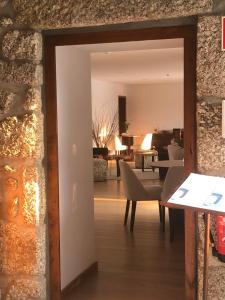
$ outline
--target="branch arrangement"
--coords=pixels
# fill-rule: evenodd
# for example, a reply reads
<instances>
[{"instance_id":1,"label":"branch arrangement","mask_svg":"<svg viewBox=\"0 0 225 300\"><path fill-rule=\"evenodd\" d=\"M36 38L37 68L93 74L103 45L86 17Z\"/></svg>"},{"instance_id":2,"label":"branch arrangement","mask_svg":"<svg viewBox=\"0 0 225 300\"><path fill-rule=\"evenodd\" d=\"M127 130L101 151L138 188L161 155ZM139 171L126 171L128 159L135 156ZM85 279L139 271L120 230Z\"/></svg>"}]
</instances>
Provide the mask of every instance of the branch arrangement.
<instances>
[{"instance_id":1,"label":"branch arrangement","mask_svg":"<svg viewBox=\"0 0 225 300\"><path fill-rule=\"evenodd\" d=\"M92 122L92 134L94 146L99 147L108 147L112 141L114 137L114 136L117 132L118 128L118 112L117 110L110 113L107 111L102 110L101 112L95 113L95 115Z\"/></svg>"}]
</instances>

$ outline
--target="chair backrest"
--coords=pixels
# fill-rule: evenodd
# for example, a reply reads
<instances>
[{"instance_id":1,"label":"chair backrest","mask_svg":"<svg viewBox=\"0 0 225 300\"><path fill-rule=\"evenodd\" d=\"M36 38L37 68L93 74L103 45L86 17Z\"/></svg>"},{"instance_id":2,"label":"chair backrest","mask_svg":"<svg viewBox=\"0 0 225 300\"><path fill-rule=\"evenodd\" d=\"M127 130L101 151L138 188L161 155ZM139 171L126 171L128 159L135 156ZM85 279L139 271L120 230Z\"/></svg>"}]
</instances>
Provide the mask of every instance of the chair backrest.
<instances>
[{"instance_id":1,"label":"chair backrest","mask_svg":"<svg viewBox=\"0 0 225 300\"><path fill-rule=\"evenodd\" d=\"M119 163L121 174L121 176L124 188L124 192L127 199L134 201L147 199L147 193L144 187L131 168L127 163L121 160L120 159Z\"/></svg>"},{"instance_id":2,"label":"chair backrest","mask_svg":"<svg viewBox=\"0 0 225 300\"><path fill-rule=\"evenodd\" d=\"M184 149L178 145L174 145L170 144L172 145L168 145L168 152L169 160L182 160L184 157Z\"/></svg>"},{"instance_id":3,"label":"chair backrest","mask_svg":"<svg viewBox=\"0 0 225 300\"><path fill-rule=\"evenodd\" d=\"M184 175L184 167L182 166L172 166L174 167L170 167L168 171L164 182L161 196L161 200L164 201L168 201L168 200L173 193L175 192L176 188L180 186L185 178Z\"/></svg>"}]
</instances>

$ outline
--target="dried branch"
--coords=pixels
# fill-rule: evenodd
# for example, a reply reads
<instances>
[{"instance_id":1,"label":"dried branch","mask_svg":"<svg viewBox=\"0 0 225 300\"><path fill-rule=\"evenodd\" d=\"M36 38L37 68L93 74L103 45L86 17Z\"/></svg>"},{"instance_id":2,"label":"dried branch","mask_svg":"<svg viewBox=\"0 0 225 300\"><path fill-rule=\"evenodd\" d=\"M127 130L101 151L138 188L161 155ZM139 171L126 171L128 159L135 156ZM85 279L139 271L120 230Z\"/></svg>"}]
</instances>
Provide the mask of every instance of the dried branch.
<instances>
[{"instance_id":1,"label":"dried branch","mask_svg":"<svg viewBox=\"0 0 225 300\"><path fill-rule=\"evenodd\" d=\"M118 129L118 111L113 111L111 112L102 110L102 111L95 115L93 119L92 126L92 134L94 145L97 147L108 147L109 145L112 141Z\"/></svg>"}]
</instances>

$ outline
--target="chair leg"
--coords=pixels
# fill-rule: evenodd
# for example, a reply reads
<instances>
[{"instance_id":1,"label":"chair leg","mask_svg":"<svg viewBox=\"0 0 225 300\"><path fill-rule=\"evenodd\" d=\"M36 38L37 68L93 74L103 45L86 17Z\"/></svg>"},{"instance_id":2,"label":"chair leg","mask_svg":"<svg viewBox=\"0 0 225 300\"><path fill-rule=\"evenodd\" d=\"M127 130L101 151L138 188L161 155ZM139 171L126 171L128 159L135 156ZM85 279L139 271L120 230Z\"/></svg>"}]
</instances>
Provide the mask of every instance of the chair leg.
<instances>
[{"instance_id":1,"label":"chair leg","mask_svg":"<svg viewBox=\"0 0 225 300\"><path fill-rule=\"evenodd\" d=\"M175 226L174 221L174 216L173 209L170 209L169 207L169 215L170 231L170 242L173 242L174 240L174 224Z\"/></svg>"},{"instance_id":2,"label":"chair leg","mask_svg":"<svg viewBox=\"0 0 225 300\"><path fill-rule=\"evenodd\" d=\"M133 232L134 225L135 219L136 205L136 201L132 201L132 206L131 215L130 228L130 232Z\"/></svg>"},{"instance_id":3,"label":"chair leg","mask_svg":"<svg viewBox=\"0 0 225 300\"><path fill-rule=\"evenodd\" d=\"M158 200L159 214L160 219L160 223L162 223L162 208L160 204L160 201Z\"/></svg>"},{"instance_id":4,"label":"chair leg","mask_svg":"<svg viewBox=\"0 0 225 300\"><path fill-rule=\"evenodd\" d=\"M126 208L125 212L124 225L125 227L127 225L127 221L129 213L130 204L130 200L127 199Z\"/></svg>"},{"instance_id":5,"label":"chair leg","mask_svg":"<svg viewBox=\"0 0 225 300\"><path fill-rule=\"evenodd\" d=\"M161 207L162 219L162 231L165 232L165 207L163 206Z\"/></svg>"}]
</instances>

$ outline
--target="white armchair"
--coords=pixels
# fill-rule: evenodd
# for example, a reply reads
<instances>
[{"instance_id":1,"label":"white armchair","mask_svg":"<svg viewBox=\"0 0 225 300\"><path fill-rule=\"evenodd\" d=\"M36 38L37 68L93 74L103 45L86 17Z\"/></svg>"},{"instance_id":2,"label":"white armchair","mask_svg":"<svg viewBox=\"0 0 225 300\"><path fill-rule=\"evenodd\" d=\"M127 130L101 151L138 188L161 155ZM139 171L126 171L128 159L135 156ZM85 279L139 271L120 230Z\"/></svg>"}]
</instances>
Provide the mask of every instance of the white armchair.
<instances>
[{"instance_id":1,"label":"white armchair","mask_svg":"<svg viewBox=\"0 0 225 300\"><path fill-rule=\"evenodd\" d=\"M168 152L169 160L182 160L184 157L184 149L178 145L174 144L170 144L172 145L168 145Z\"/></svg>"}]
</instances>

